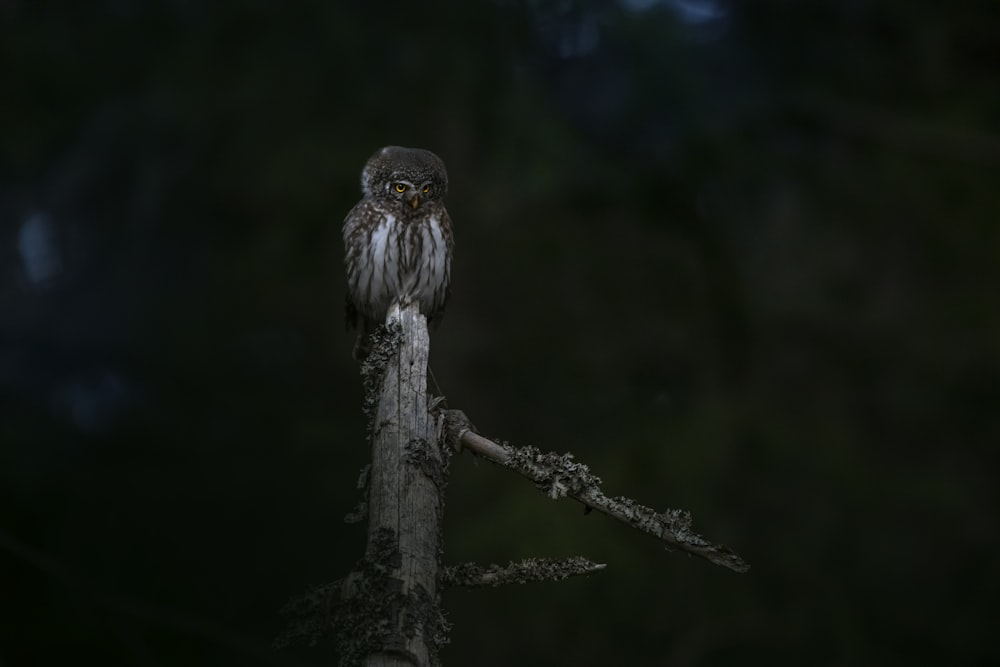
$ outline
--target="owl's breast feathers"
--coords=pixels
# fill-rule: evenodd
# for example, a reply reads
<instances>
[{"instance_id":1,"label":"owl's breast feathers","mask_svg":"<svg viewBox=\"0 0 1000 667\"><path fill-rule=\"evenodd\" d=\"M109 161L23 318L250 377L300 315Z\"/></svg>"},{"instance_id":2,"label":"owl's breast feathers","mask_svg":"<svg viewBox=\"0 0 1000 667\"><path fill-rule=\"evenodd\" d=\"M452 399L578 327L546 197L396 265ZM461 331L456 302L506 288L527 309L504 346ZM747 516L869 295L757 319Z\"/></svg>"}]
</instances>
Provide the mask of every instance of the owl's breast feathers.
<instances>
[{"instance_id":1,"label":"owl's breast feathers","mask_svg":"<svg viewBox=\"0 0 1000 667\"><path fill-rule=\"evenodd\" d=\"M442 202L430 201L415 210L406 210L389 202L367 197L355 206L348 215L343 229L346 252L348 287L348 318L350 324L352 308L367 319L376 323L382 322L390 305L396 300L415 300L419 302L421 312L430 318L440 313L448 297L453 239L450 219Z\"/></svg>"}]
</instances>

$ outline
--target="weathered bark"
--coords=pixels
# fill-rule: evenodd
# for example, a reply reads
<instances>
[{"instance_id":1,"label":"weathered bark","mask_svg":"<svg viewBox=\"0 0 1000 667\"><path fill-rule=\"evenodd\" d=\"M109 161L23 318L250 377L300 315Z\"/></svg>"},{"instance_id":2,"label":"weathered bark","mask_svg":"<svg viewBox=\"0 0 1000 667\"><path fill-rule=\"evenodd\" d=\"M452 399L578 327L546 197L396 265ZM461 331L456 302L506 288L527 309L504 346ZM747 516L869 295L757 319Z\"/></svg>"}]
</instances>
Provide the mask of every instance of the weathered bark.
<instances>
[{"instance_id":1,"label":"weathered bark","mask_svg":"<svg viewBox=\"0 0 1000 667\"><path fill-rule=\"evenodd\" d=\"M426 386L429 340L425 318L413 304L390 310L387 326L399 345L386 356L372 427L372 462L368 488L368 541L361 573L356 573L345 585L344 595L379 616L369 616L365 621L377 630L366 642L364 664L371 666L439 665L437 648L445 639L444 623L440 613L438 587L443 493L447 460L439 444L440 429L436 420L429 414Z\"/></svg>"}]
</instances>

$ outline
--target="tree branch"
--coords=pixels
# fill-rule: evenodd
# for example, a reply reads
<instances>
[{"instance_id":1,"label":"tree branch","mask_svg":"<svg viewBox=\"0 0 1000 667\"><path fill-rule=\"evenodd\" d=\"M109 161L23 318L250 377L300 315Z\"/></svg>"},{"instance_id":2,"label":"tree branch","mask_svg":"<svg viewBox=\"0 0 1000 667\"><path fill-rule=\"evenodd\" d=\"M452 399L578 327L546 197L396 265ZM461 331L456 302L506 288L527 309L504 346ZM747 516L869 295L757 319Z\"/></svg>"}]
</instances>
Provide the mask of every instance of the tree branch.
<instances>
[{"instance_id":1,"label":"tree branch","mask_svg":"<svg viewBox=\"0 0 1000 667\"><path fill-rule=\"evenodd\" d=\"M593 474L585 464L575 462L572 454L545 453L533 447L513 447L505 443L495 442L475 433L471 424L460 410L443 411L447 442L457 450L465 449L476 455L511 469L530 479L537 487L552 499L568 496L591 508L658 538L682 551L699 556L713 563L740 573L749 571L749 565L727 547L711 543L692 531L690 514L682 510L669 509L664 512L658 512L625 497L608 497L600 489L601 479Z\"/></svg>"},{"instance_id":2,"label":"tree branch","mask_svg":"<svg viewBox=\"0 0 1000 667\"><path fill-rule=\"evenodd\" d=\"M560 560L546 559L528 559L518 562L511 562L505 566L493 564L485 567L470 563L448 566L442 571L442 583L449 587L496 587L507 584L521 584L531 582L560 580L573 576L588 575L605 569L606 565L596 563L581 557Z\"/></svg>"}]
</instances>

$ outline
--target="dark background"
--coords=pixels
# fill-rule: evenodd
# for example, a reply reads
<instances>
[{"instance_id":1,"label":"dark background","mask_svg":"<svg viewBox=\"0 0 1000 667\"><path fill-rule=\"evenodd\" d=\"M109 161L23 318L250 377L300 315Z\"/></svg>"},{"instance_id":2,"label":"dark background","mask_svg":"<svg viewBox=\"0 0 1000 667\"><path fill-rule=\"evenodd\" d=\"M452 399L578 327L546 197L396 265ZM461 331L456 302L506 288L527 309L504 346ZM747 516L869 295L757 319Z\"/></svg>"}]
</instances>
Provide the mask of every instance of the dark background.
<instances>
[{"instance_id":1,"label":"dark background","mask_svg":"<svg viewBox=\"0 0 1000 667\"><path fill-rule=\"evenodd\" d=\"M454 627L446 665L725 665L997 664L1000 586L997 468L1000 331L1000 9L998 3L665 0L403 3L7 0L0 10L0 665L330 665L332 645L275 652L268 645L285 625L277 610L294 594L344 575L362 554L365 529L341 521L357 500L357 474L368 459L359 379L342 321L341 221L359 195L359 170L375 148L391 143L432 148L449 166L457 247L448 315L433 336L433 366L449 400L489 435L576 455L602 476L608 493L692 511L697 531L740 552L754 568L740 576L681 554L572 502L551 503L517 476L463 455L454 461L446 518L446 561L504 562L519 557L584 555L609 567L595 577L497 590L449 590L443 602Z\"/></svg>"}]
</instances>

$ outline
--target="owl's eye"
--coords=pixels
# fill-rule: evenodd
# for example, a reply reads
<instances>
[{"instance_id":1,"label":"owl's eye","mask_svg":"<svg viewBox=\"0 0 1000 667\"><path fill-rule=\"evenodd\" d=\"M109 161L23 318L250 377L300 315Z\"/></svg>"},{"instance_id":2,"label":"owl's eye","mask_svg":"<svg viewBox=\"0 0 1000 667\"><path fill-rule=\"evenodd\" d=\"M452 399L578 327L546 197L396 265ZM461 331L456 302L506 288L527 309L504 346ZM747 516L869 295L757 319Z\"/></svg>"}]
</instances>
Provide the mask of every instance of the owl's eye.
<instances>
[{"instance_id":1,"label":"owl's eye","mask_svg":"<svg viewBox=\"0 0 1000 667\"><path fill-rule=\"evenodd\" d=\"M394 185L396 192L400 193L404 193L407 189L407 185L400 183L398 183Z\"/></svg>"},{"instance_id":2,"label":"owl's eye","mask_svg":"<svg viewBox=\"0 0 1000 667\"><path fill-rule=\"evenodd\" d=\"M429 185L425 185L422 189L423 194L427 194L430 190L430 186Z\"/></svg>"}]
</instances>

